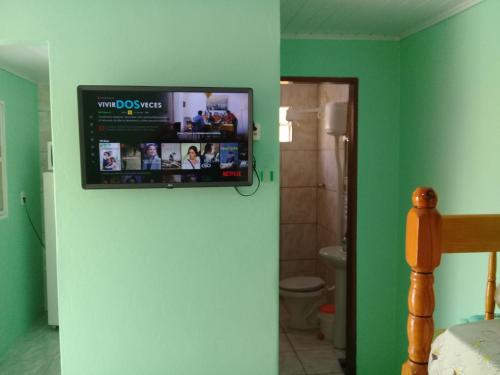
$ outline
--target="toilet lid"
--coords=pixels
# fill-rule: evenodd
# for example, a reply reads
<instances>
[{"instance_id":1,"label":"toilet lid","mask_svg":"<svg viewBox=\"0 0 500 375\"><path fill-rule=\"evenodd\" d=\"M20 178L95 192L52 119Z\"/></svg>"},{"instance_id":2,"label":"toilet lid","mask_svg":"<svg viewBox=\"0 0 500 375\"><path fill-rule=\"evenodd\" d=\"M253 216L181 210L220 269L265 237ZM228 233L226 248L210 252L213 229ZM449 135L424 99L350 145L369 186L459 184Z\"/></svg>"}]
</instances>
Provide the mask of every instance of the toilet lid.
<instances>
[{"instance_id":1,"label":"toilet lid","mask_svg":"<svg viewBox=\"0 0 500 375\"><path fill-rule=\"evenodd\" d=\"M282 280L279 284L280 288L281 289L290 291L303 292L315 291L321 289L325 284L321 278L317 277L308 277L301 276L297 277L293 277Z\"/></svg>"}]
</instances>

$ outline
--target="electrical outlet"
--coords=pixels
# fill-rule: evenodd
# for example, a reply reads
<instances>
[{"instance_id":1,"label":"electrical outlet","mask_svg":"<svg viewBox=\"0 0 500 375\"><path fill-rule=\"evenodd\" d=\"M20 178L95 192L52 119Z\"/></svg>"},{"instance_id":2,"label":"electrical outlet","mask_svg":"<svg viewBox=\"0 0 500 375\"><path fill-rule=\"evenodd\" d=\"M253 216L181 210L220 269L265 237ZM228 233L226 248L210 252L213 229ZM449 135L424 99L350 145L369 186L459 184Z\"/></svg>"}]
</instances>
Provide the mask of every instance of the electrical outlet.
<instances>
[{"instance_id":1,"label":"electrical outlet","mask_svg":"<svg viewBox=\"0 0 500 375\"><path fill-rule=\"evenodd\" d=\"M253 140L256 141L260 140L261 138L261 124L259 123L255 123L254 125L253 136Z\"/></svg>"},{"instance_id":2,"label":"electrical outlet","mask_svg":"<svg viewBox=\"0 0 500 375\"><path fill-rule=\"evenodd\" d=\"M21 205L25 205L27 201L27 194L25 192L21 192L20 195Z\"/></svg>"}]
</instances>

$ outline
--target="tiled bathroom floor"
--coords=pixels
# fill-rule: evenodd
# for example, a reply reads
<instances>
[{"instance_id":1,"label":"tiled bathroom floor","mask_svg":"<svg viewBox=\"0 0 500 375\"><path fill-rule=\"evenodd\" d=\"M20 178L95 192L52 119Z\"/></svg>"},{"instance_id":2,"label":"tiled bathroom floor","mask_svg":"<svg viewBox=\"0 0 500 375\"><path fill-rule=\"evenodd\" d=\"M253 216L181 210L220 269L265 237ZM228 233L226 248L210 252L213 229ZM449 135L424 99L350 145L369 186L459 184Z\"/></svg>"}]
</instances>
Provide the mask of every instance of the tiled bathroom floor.
<instances>
[{"instance_id":1,"label":"tiled bathroom floor","mask_svg":"<svg viewBox=\"0 0 500 375\"><path fill-rule=\"evenodd\" d=\"M17 340L9 351L0 360L0 375L60 375L59 334L58 330L47 326L46 322L46 318L43 318L26 334Z\"/></svg>"},{"instance_id":2,"label":"tiled bathroom floor","mask_svg":"<svg viewBox=\"0 0 500 375\"><path fill-rule=\"evenodd\" d=\"M345 352L335 349L331 343L325 340L319 340L317 336L318 331L297 331L288 329L286 325L287 317L286 312L282 306L280 309L280 375L317 375L344 374L343 370L338 361L345 358Z\"/></svg>"}]
</instances>

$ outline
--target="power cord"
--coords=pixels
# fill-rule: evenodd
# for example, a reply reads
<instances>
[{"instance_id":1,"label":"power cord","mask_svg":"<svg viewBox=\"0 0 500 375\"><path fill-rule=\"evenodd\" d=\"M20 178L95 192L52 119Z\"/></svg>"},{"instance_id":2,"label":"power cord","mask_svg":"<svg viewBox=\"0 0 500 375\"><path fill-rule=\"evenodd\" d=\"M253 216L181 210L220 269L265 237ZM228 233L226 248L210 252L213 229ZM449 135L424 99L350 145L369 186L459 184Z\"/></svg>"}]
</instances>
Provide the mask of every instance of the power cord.
<instances>
[{"instance_id":1,"label":"power cord","mask_svg":"<svg viewBox=\"0 0 500 375\"><path fill-rule=\"evenodd\" d=\"M27 205L27 198L25 197L23 197L23 201L25 209L26 214L28 219L30 223L34 233L43 249L45 249L45 245L41 237L36 229L32 219L29 213L29 211Z\"/></svg>"},{"instance_id":2,"label":"power cord","mask_svg":"<svg viewBox=\"0 0 500 375\"><path fill-rule=\"evenodd\" d=\"M257 186L253 192L248 194L244 193L241 192L237 186L234 186L234 188L240 196L249 197L255 195L259 189L261 184L261 181L258 172L256 168L256 161L255 157L253 157L252 166L252 173L255 173L257 180L258 181Z\"/></svg>"}]
</instances>

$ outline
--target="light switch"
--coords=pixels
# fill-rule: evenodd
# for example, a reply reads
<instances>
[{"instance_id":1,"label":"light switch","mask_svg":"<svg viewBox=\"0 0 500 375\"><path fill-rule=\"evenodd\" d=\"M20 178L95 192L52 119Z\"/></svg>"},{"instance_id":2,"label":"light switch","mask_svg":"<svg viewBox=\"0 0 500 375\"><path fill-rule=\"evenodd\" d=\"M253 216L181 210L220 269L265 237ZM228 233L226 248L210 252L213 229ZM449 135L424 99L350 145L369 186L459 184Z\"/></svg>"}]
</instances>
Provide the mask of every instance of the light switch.
<instances>
[{"instance_id":1,"label":"light switch","mask_svg":"<svg viewBox=\"0 0 500 375\"><path fill-rule=\"evenodd\" d=\"M254 125L253 136L253 140L256 141L260 140L261 138L261 124L259 123L255 123Z\"/></svg>"}]
</instances>

